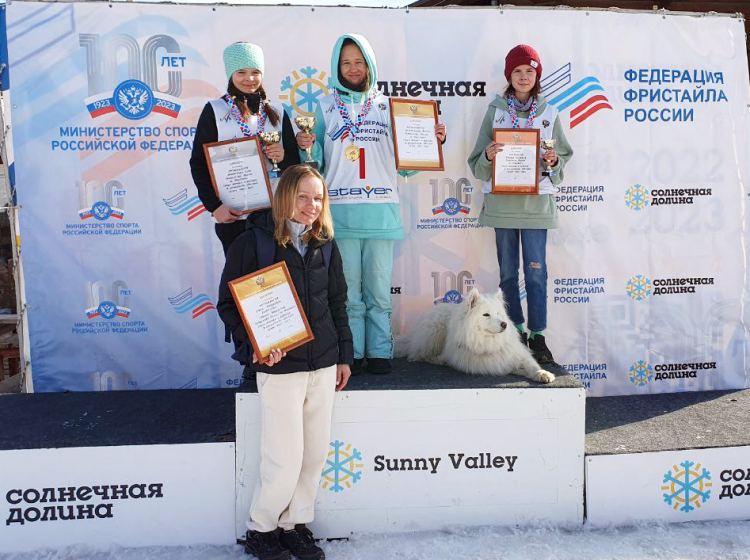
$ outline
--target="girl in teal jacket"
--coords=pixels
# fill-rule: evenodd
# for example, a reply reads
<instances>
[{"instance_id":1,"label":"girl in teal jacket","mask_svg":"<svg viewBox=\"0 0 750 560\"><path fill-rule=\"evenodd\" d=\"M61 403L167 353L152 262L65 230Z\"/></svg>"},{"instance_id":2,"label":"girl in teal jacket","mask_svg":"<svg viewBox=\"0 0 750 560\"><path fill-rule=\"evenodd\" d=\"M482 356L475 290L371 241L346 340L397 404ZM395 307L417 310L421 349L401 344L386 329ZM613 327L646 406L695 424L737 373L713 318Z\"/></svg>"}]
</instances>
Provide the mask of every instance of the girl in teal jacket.
<instances>
[{"instance_id":1,"label":"girl in teal jacket","mask_svg":"<svg viewBox=\"0 0 750 560\"><path fill-rule=\"evenodd\" d=\"M361 370L365 357L370 373L387 373L391 371L390 359L392 351L390 291L395 240L403 237L388 98L377 89L377 65L375 55L367 39L361 35L347 34L340 37L334 46L331 63L331 78L335 87L331 94L321 99L315 113L316 125L314 134L298 133L297 139L300 149L311 147L312 155L323 171L327 182L337 242L342 255L348 290L347 310L354 341L354 374ZM436 127L436 136L442 142L445 138L445 126L439 123Z\"/></svg>"}]
</instances>

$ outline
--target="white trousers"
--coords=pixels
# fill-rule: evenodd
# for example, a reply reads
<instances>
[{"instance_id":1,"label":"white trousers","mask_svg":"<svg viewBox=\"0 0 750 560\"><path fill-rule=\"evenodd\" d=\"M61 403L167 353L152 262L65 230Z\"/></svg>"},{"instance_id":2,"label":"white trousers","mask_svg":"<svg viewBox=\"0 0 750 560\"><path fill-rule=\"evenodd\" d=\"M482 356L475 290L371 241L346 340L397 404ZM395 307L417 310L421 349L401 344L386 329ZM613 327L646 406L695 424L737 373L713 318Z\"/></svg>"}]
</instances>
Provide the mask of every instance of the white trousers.
<instances>
[{"instance_id":1,"label":"white trousers","mask_svg":"<svg viewBox=\"0 0 750 560\"><path fill-rule=\"evenodd\" d=\"M322 471L328 456L332 410L336 383L336 365L314 371L285 374L256 373L261 406L260 468L247 523L249 529L262 532L274 531L278 526L288 531L296 524L306 524L313 521L315 499Z\"/></svg>"}]
</instances>

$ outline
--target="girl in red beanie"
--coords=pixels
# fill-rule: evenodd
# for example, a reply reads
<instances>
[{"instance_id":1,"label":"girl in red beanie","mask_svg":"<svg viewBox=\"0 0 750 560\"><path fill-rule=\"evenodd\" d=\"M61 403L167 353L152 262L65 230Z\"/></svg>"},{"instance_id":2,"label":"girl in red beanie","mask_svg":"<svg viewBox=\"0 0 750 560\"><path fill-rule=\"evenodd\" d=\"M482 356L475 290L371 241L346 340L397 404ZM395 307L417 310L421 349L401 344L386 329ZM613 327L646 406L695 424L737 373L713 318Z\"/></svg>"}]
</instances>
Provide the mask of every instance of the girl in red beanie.
<instances>
[{"instance_id":1,"label":"girl in red beanie","mask_svg":"<svg viewBox=\"0 0 750 560\"><path fill-rule=\"evenodd\" d=\"M538 52L528 45L517 45L506 55L505 76L509 83L502 96L498 95L489 105L468 163L477 179L484 181L484 202L480 217L480 224L495 228L497 253L501 279L500 286L505 296L508 313L539 364L554 362L543 335L547 322L547 277L546 250L547 230L558 227L558 215L554 195L556 187L563 180L565 163L574 154L564 135L557 111L540 93L542 66ZM517 195L491 194L492 159L503 149L503 144L493 142L493 128L535 128L539 130L541 139L555 139L555 148L542 152L540 170L551 165L552 171L549 176L539 176L539 195ZM527 299L529 334L526 331L519 287L520 252L523 256L524 276Z\"/></svg>"}]
</instances>

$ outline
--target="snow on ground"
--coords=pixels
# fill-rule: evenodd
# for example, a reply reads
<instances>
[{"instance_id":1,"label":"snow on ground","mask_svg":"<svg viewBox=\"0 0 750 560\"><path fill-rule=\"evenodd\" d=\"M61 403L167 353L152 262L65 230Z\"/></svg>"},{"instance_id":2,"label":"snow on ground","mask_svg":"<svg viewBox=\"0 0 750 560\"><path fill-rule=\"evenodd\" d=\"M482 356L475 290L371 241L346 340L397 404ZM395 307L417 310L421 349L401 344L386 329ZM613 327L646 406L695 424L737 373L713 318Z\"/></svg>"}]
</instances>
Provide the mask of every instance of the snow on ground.
<instances>
[{"instance_id":1,"label":"snow on ground","mask_svg":"<svg viewBox=\"0 0 750 560\"><path fill-rule=\"evenodd\" d=\"M345 541L328 542L323 544L328 560L609 560L750 560L750 521L731 522L697 522L667 525L654 523L625 528L593 529L588 528L569 530L549 527L537 528L505 528L501 527L455 528L447 531L391 535L362 534ZM236 560L248 558L240 546L217 546L118 548L98 550L82 545L58 550L41 550L29 553L0 554L0 560Z\"/></svg>"}]
</instances>

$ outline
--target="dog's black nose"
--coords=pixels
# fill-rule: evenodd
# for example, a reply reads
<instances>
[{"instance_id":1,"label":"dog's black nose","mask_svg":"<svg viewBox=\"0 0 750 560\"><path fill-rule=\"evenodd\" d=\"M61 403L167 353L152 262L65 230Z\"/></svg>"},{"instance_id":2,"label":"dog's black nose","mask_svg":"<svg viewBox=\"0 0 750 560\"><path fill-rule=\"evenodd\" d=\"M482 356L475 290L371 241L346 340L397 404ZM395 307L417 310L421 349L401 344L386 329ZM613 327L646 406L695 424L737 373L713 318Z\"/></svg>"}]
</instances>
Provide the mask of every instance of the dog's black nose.
<instances>
[{"instance_id":1,"label":"dog's black nose","mask_svg":"<svg viewBox=\"0 0 750 560\"><path fill-rule=\"evenodd\" d=\"M507 323L505 322L501 322L501 326L502 330L505 330L507 327Z\"/></svg>"}]
</instances>

